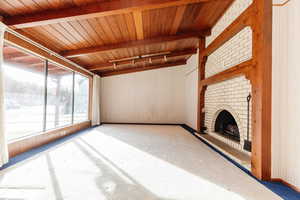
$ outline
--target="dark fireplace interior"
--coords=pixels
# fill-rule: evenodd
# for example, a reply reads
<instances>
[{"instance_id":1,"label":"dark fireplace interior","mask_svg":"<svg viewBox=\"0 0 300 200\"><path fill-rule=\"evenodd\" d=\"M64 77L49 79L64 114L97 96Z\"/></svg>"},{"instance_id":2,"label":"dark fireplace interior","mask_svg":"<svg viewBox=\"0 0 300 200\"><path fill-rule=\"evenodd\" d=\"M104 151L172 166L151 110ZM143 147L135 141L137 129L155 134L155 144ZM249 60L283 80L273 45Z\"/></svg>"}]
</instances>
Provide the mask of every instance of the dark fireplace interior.
<instances>
[{"instance_id":1,"label":"dark fireplace interior","mask_svg":"<svg viewBox=\"0 0 300 200\"><path fill-rule=\"evenodd\" d=\"M236 122L234 118L231 114L231 113L225 110L224 110L220 112L216 119L215 126L215 132L216 132L232 140L239 142L240 140L240 135L238 127Z\"/></svg>"}]
</instances>

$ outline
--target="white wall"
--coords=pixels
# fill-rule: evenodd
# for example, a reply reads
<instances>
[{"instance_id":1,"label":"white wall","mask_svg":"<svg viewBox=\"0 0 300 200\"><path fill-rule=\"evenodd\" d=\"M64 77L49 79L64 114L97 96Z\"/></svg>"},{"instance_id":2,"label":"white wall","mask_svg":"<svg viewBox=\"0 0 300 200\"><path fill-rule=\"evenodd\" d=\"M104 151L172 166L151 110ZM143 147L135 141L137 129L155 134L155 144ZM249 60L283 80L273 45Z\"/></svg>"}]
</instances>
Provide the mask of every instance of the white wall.
<instances>
[{"instance_id":1,"label":"white wall","mask_svg":"<svg viewBox=\"0 0 300 200\"><path fill-rule=\"evenodd\" d=\"M272 178L280 178L300 188L300 119L299 115L300 111L300 44L300 0L291 0L285 7L273 7L273 70L272 107Z\"/></svg>"},{"instance_id":2,"label":"white wall","mask_svg":"<svg viewBox=\"0 0 300 200\"><path fill-rule=\"evenodd\" d=\"M197 128L197 109L198 89L198 85L197 87L198 81L198 55L193 55L188 61L186 68L185 77L185 124L186 124L196 130Z\"/></svg>"},{"instance_id":3,"label":"white wall","mask_svg":"<svg viewBox=\"0 0 300 200\"><path fill-rule=\"evenodd\" d=\"M188 61L187 66L181 66L135 73L101 78L101 122L150 123L175 123L186 124L195 129L197 128L197 101L198 63L198 55L193 55Z\"/></svg>"},{"instance_id":4,"label":"white wall","mask_svg":"<svg viewBox=\"0 0 300 200\"><path fill-rule=\"evenodd\" d=\"M185 73L186 67L182 66L173 67L134 73L108 77L101 78L101 122L148 123L185 123L185 113Z\"/></svg>"}]
</instances>

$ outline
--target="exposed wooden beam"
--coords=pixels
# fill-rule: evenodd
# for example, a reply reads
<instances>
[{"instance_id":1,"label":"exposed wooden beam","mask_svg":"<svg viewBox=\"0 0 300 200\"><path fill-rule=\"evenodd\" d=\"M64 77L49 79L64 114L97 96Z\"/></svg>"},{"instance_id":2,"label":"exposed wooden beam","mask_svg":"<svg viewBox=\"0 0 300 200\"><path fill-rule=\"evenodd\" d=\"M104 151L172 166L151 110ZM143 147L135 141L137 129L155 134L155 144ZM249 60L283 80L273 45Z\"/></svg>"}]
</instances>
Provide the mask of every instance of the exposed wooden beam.
<instances>
[{"instance_id":1,"label":"exposed wooden beam","mask_svg":"<svg viewBox=\"0 0 300 200\"><path fill-rule=\"evenodd\" d=\"M200 81L200 87L207 86L213 84L214 84L230 79L243 75L247 75L252 68L255 64L253 60L252 59L247 61L246 61L228 69L221 72L205 79Z\"/></svg>"},{"instance_id":2,"label":"exposed wooden beam","mask_svg":"<svg viewBox=\"0 0 300 200\"><path fill-rule=\"evenodd\" d=\"M20 47L25 49L44 58L48 59L53 62L64 66L72 70L76 71L85 75L89 77L91 77L91 75L87 72L59 58L40 48L18 37L8 32L6 32L4 36L5 41L6 41Z\"/></svg>"},{"instance_id":3,"label":"exposed wooden beam","mask_svg":"<svg viewBox=\"0 0 300 200\"><path fill-rule=\"evenodd\" d=\"M162 68L173 67L181 65L185 65L186 64L186 60L182 60L180 61L170 62L168 63L153 65L148 66L144 67L138 67L126 69L119 70L107 72L99 73L100 76L103 77L118 75L123 74L138 72L150 70L158 69Z\"/></svg>"},{"instance_id":4,"label":"exposed wooden beam","mask_svg":"<svg viewBox=\"0 0 300 200\"><path fill-rule=\"evenodd\" d=\"M57 10L49 10L21 15L9 17L4 18L4 23L8 25L18 29L51 24L75 20L106 16L128 13L138 11L142 11L152 9L162 8L167 7L184 5L194 3L214 1L217 0L115 0L113 1L104 1L100 3L93 3L78 7L74 7Z\"/></svg>"},{"instance_id":5,"label":"exposed wooden beam","mask_svg":"<svg viewBox=\"0 0 300 200\"><path fill-rule=\"evenodd\" d=\"M177 7L177 8L174 20L172 26L170 34L174 35L175 34L176 34L183 18L185 10L186 10L186 5L181 6Z\"/></svg>"},{"instance_id":6,"label":"exposed wooden beam","mask_svg":"<svg viewBox=\"0 0 300 200\"><path fill-rule=\"evenodd\" d=\"M143 22L142 16L142 12L140 11L135 11L134 13L133 11L133 16L135 24L137 39L139 40L143 40L144 38Z\"/></svg>"},{"instance_id":7,"label":"exposed wooden beam","mask_svg":"<svg viewBox=\"0 0 300 200\"><path fill-rule=\"evenodd\" d=\"M271 140L272 102L272 0L254 0L253 3L255 7L255 14L253 17L253 23L252 27L253 33L253 58L256 63L255 71L252 76L252 128L252 149L251 166L253 175L260 179L267 181L271 179Z\"/></svg>"},{"instance_id":8,"label":"exposed wooden beam","mask_svg":"<svg viewBox=\"0 0 300 200\"><path fill-rule=\"evenodd\" d=\"M107 52L119 49L130 48L148 45L153 44L169 42L182 40L192 38L198 38L201 36L206 36L210 34L210 30L202 30L204 31L186 33L169 36L156 37L154 38L142 40L132 41L115 44L106 45L91 47L72 50L64 51L60 53L62 56L70 58L72 57L76 57L89 54Z\"/></svg>"},{"instance_id":9,"label":"exposed wooden beam","mask_svg":"<svg viewBox=\"0 0 300 200\"><path fill-rule=\"evenodd\" d=\"M201 86L201 81L205 79L205 68L207 60L207 56L204 56L200 54L200 50L201 51L205 49L205 42L206 42L204 37L203 37L199 39L199 44L198 63L198 93L197 112L197 132L200 133L202 132L201 128L205 126L204 125L205 114L203 110L205 106L205 94L207 87L205 86Z\"/></svg>"},{"instance_id":10,"label":"exposed wooden beam","mask_svg":"<svg viewBox=\"0 0 300 200\"><path fill-rule=\"evenodd\" d=\"M214 51L220 47L247 26L251 25L251 20L254 13L253 10L253 6L251 5L223 31L203 52L200 53L204 55L202 56L208 56L214 52Z\"/></svg>"},{"instance_id":11,"label":"exposed wooden beam","mask_svg":"<svg viewBox=\"0 0 300 200\"><path fill-rule=\"evenodd\" d=\"M156 55L147 57L143 57L139 56L141 58L139 58L131 60L127 60L121 61L116 63L118 67L120 65L131 64L133 60L134 60L135 63L144 62L149 62L150 58L151 60L151 61L164 59L164 56L168 57L166 58L171 58L181 56L189 56L197 53L197 49L188 49L186 50L176 51L168 53L169 54ZM114 67L113 63L109 63L109 62L107 63L103 63L93 66L85 68L89 70L91 71L94 71L103 69L112 68Z\"/></svg>"}]
</instances>

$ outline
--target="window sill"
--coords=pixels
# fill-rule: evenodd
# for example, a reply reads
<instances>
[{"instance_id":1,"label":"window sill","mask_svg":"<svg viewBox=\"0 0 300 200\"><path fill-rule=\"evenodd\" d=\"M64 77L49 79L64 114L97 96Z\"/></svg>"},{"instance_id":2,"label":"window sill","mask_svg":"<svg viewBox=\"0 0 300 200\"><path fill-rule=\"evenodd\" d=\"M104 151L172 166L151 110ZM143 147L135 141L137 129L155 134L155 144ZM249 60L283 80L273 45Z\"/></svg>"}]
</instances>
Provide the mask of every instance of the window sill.
<instances>
[{"instance_id":1,"label":"window sill","mask_svg":"<svg viewBox=\"0 0 300 200\"><path fill-rule=\"evenodd\" d=\"M46 134L51 134L52 132L56 132L61 130L64 129L70 128L75 126L78 125L89 122L91 123L91 120L87 120L79 122L73 124L62 126L55 128L47 130L42 132L34 133L23 136L13 139L8 140L8 144L14 143L17 142L24 140L29 139L33 137L34 137Z\"/></svg>"}]
</instances>

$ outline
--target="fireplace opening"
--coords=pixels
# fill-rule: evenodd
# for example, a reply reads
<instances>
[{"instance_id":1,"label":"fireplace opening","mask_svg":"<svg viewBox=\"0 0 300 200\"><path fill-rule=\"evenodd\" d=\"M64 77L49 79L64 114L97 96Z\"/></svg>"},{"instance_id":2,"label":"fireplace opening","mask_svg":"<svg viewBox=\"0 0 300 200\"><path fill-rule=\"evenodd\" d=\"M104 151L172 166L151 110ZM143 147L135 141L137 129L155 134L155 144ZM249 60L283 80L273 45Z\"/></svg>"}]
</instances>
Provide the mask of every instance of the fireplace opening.
<instances>
[{"instance_id":1,"label":"fireplace opening","mask_svg":"<svg viewBox=\"0 0 300 200\"><path fill-rule=\"evenodd\" d=\"M230 139L235 141L240 142L240 135L239 131L238 126L234 118L231 113L226 110L222 110L218 115L215 122L215 132L216 132Z\"/></svg>"}]
</instances>

